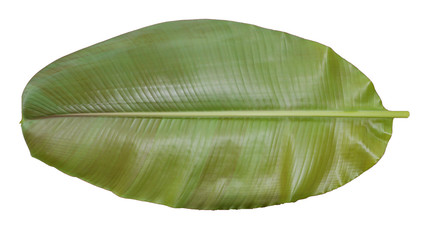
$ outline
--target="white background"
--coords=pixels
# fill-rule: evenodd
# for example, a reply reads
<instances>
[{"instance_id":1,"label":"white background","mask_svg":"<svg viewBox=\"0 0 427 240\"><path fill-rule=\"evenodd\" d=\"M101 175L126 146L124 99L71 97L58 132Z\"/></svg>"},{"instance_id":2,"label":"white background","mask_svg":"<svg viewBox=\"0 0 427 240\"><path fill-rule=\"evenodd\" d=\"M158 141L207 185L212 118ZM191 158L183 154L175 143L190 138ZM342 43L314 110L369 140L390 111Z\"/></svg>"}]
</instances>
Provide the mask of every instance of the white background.
<instances>
[{"instance_id":1,"label":"white background","mask_svg":"<svg viewBox=\"0 0 427 240\"><path fill-rule=\"evenodd\" d=\"M427 55L427 6L421 1L267 1L184 1L88 1L2 1L0 8L0 102L1 106L0 197L0 239L215 239L427 239L427 156L426 151L427 89L426 85ZM21 95L26 84L36 72L54 60L72 52L123 33L153 24L166 21L199 18L221 19L239 21L286 32L331 46L336 52L356 66L372 80L386 107L391 110L410 110L410 119L397 119L394 123L394 132L385 154L379 163L350 183L329 193L293 203L251 210L205 211L178 209L139 201L123 199L107 191L66 175L30 156L20 129Z\"/></svg>"}]
</instances>

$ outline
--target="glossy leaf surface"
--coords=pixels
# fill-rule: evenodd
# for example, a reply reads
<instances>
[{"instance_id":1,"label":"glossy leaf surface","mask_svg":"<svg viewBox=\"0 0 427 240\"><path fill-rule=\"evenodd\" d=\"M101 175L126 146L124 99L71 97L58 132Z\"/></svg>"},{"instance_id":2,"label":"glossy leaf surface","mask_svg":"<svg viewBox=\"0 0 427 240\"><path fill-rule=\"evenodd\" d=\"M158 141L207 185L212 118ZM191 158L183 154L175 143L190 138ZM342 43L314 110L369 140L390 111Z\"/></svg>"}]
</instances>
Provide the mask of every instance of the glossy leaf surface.
<instances>
[{"instance_id":1,"label":"glossy leaf surface","mask_svg":"<svg viewBox=\"0 0 427 240\"><path fill-rule=\"evenodd\" d=\"M207 209L253 208L289 202L330 191L350 181L374 165L382 156L392 132L392 118L408 114L403 112L393 113L386 110L368 78L326 46L288 34L241 23L212 20L194 20L163 23L140 29L75 52L52 63L35 75L24 90L22 130L32 156L66 173L111 191L120 196L178 207Z\"/></svg>"}]
</instances>

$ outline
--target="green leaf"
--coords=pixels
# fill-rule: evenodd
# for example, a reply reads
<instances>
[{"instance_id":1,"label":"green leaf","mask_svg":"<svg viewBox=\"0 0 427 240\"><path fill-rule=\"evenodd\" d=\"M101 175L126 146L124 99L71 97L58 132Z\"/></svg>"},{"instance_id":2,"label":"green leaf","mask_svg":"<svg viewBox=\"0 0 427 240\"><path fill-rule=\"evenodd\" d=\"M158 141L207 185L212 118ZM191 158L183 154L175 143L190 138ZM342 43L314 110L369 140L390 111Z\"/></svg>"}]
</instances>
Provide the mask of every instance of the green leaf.
<instances>
[{"instance_id":1,"label":"green leaf","mask_svg":"<svg viewBox=\"0 0 427 240\"><path fill-rule=\"evenodd\" d=\"M241 23L213 20L192 20L163 23L137 30L94 45L66 56L50 64L35 75L24 89L22 130L32 156L66 173L111 191L120 196L172 206L199 209L253 208L289 202L330 191L350 181L374 165L382 156L392 132L392 118L409 116L407 112L391 112L386 110L368 78L327 46L288 34Z\"/></svg>"}]
</instances>

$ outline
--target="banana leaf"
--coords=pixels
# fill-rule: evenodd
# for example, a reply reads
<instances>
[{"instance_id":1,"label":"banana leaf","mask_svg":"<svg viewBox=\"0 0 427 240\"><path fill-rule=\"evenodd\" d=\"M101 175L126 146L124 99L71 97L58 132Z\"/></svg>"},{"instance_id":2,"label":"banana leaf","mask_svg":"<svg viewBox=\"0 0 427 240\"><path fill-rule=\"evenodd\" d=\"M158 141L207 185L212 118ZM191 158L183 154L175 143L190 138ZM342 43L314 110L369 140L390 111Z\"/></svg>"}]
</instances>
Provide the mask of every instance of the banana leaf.
<instances>
[{"instance_id":1,"label":"banana leaf","mask_svg":"<svg viewBox=\"0 0 427 240\"><path fill-rule=\"evenodd\" d=\"M326 46L285 33L242 23L214 20L189 20L163 23L136 30L80 50L55 61L37 73L26 86L22 98L22 131L32 156L65 173L111 191L121 197L141 200L179 208L206 209L229 209L254 208L290 202L327 192L342 186L373 166L382 157L392 133L392 122L394 117L408 117L408 112L386 110L369 79L355 67Z\"/></svg>"}]
</instances>

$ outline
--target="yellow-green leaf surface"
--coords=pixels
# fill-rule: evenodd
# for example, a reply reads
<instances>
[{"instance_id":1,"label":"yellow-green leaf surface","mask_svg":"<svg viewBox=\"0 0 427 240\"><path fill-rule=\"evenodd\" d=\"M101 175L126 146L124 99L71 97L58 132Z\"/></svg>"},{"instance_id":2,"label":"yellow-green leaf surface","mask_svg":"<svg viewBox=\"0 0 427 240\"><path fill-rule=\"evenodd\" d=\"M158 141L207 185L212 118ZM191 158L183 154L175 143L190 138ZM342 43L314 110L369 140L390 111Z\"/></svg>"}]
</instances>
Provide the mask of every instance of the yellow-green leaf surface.
<instances>
[{"instance_id":1,"label":"yellow-green leaf surface","mask_svg":"<svg viewBox=\"0 0 427 240\"><path fill-rule=\"evenodd\" d=\"M356 68L324 45L288 34L241 23L213 20L191 20L162 23L137 30L94 45L66 56L50 64L35 75L24 89L22 130L32 156L66 173L113 192L119 196L184 208L207 209L252 208L289 202L330 191L350 181L374 165L382 156L392 132L393 117L407 117L408 112L390 112L385 109L370 80Z\"/></svg>"}]
</instances>

